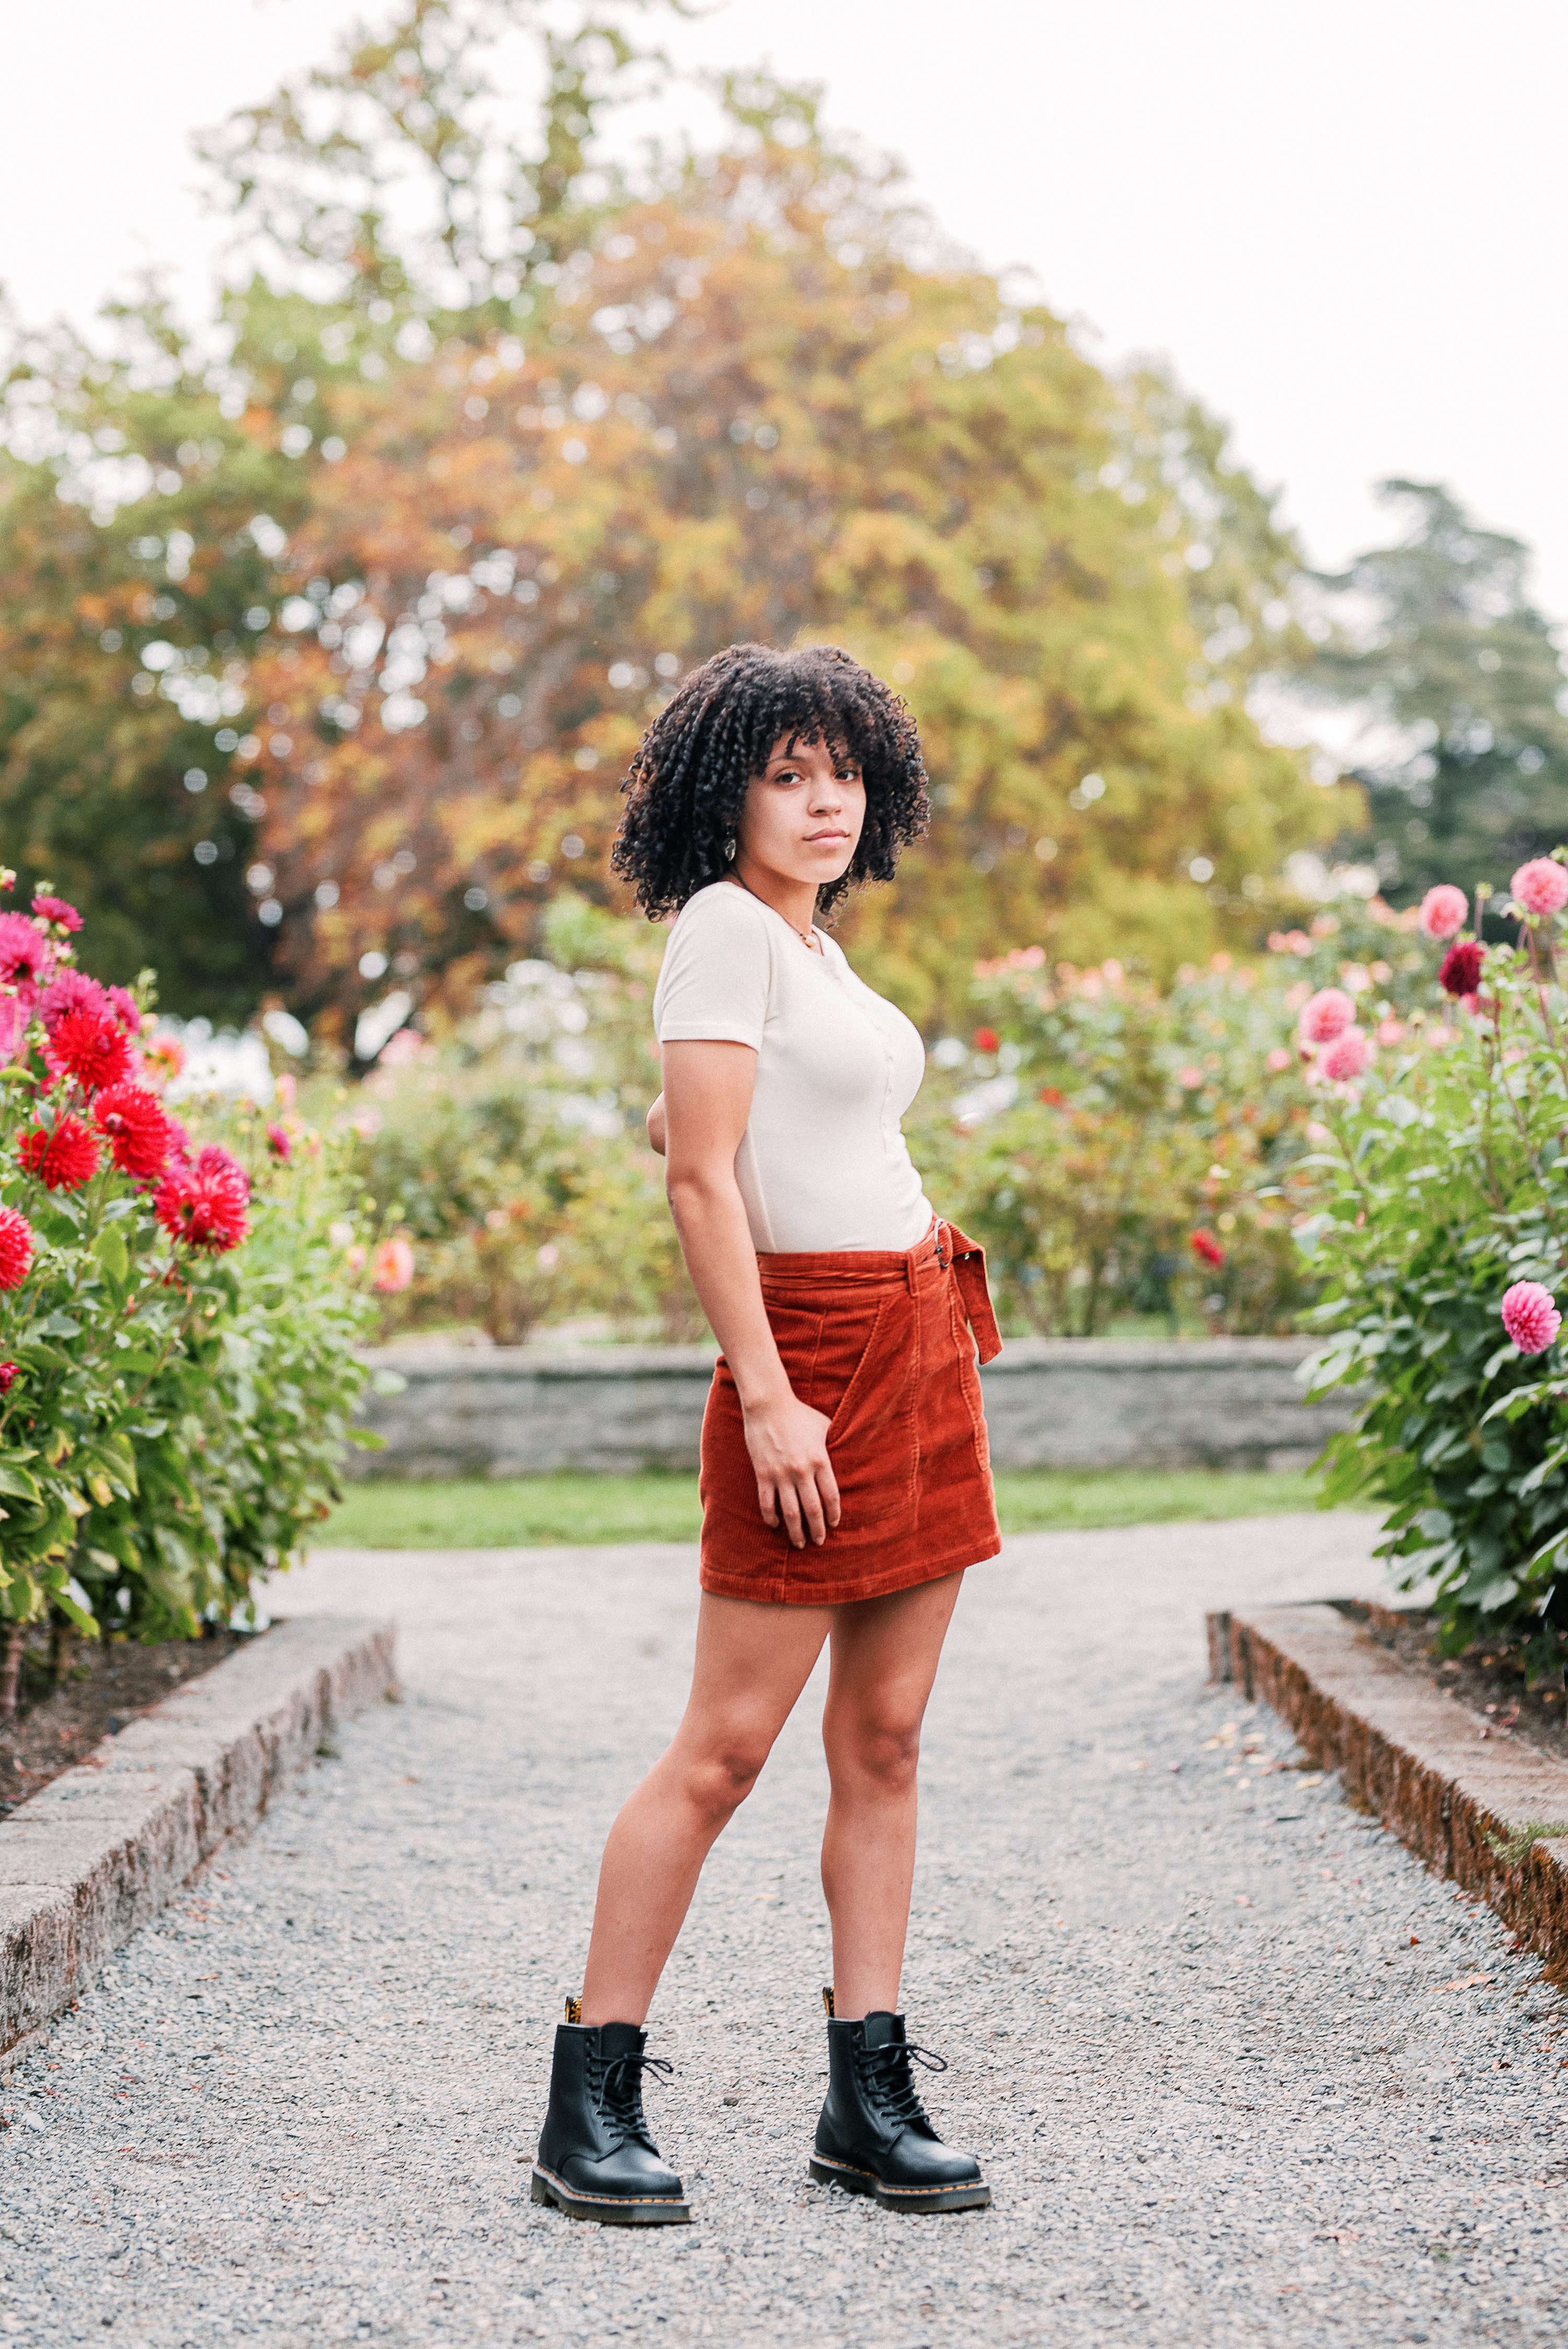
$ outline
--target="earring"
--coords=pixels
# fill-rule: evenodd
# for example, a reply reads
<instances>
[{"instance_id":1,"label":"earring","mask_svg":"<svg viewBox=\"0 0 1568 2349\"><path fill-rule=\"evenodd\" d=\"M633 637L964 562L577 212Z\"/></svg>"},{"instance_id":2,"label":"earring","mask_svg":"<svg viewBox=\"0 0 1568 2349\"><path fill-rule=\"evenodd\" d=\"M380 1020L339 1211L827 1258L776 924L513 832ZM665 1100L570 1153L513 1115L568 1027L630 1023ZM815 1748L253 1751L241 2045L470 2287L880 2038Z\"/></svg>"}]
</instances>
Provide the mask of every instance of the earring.
<instances>
[{"instance_id":1,"label":"earring","mask_svg":"<svg viewBox=\"0 0 1568 2349\"><path fill-rule=\"evenodd\" d=\"M737 852L737 844L735 836L731 835L726 842L723 852L724 860L727 863L733 862Z\"/></svg>"}]
</instances>

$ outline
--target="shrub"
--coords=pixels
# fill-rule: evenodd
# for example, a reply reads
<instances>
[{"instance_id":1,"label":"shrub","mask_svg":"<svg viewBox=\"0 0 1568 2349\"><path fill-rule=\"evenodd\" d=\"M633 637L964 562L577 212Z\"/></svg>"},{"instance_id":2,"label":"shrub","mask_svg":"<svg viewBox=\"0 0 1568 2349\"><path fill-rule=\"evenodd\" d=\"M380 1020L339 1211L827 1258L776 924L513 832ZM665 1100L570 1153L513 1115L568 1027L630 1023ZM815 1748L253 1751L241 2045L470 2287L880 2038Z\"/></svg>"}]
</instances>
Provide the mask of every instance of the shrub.
<instances>
[{"instance_id":1,"label":"shrub","mask_svg":"<svg viewBox=\"0 0 1568 2349\"><path fill-rule=\"evenodd\" d=\"M1307 1206L1304 1177L1310 1110L1293 1050L1279 1048L1285 976L1216 957L1207 971L1184 968L1168 991L1109 961L1097 969L1049 968L1037 947L980 968L974 999L983 1018L967 1050L953 1039L938 1044L933 1060L950 1070L946 1095L937 1076L911 1135L934 1198L987 1245L1000 1304L1011 1317L1043 1333L1092 1334L1117 1312L1161 1312L1219 1330L1285 1329L1311 1292L1291 1241L1292 1222Z\"/></svg>"},{"instance_id":2,"label":"shrub","mask_svg":"<svg viewBox=\"0 0 1568 2349\"><path fill-rule=\"evenodd\" d=\"M106 1626L152 1637L190 1633L234 1611L258 1567L286 1563L302 1526L335 1494L335 1451L364 1374L352 1357L357 1308L336 1286L336 1252L323 1241L331 1179L325 1154L277 1131L286 1160L245 1130L229 1135L243 1153L191 1134L159 1095L169 1056L141 1050L150 988L104 989L76 968L71 940L80 920L61 900L36 898L33 915L0 912L0 1624L5 1624L0 1712L14 1702L23 1628L52 1617L91 1635Z\"/></svg>"},{"instance_id":3,"label":"shrub","mask_svg":"<svg viewBox=\"0 0 1568 2349\"><path fill-rule=\"evenodd\" d=\"M1320 1167L1331 1195L1300 1236L1327 1294L1312 1319L1330 1334L1316 1361L1313 1392L1347 1384L1365 1396L1355 1425L1329 1446L1329 1499L1371 1498L1387 1509L1382 1551L1405 1588L1432 1578L1449 1652L1480 1638L1522 1641L1532 1667L1562 1654L1568 1633L1568 1392L1551 1293L1563 1289L1568 1227L1568 1001L1559 978L1564 919L1550 906L1568 891L1534 874L1513 910L1522 919L1521 943L1445 956L1446 985L1467 984L1464 1002L1442 997L1355 1081L1322 1084ZM1427 961L1429 971L1451 929L1440 927Z\"/></svg>"}]
</instances>

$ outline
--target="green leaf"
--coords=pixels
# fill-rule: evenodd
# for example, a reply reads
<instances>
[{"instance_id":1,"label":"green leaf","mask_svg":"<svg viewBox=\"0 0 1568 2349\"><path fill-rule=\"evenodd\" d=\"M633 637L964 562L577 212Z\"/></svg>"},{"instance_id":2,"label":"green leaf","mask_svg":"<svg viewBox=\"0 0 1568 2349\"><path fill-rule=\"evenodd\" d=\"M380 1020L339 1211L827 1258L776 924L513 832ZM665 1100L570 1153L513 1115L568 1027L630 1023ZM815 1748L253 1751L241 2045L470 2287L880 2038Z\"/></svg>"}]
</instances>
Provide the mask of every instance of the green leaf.
<instances>
[{"instance_id":1,"label":"green leaf","mask_svg":"<svg viewBox=\"0 0 1568 2349\"><path fill-rule=\"evenodd\" d=\"M124 1285L129 1270L129 1257L124 1236L117 1224L109 1224L100 1232L94 1245L94 1253L111 1279L118 1285Z\"/></svg>"},{"instance_id":2,"label":"green leaf","mask_svg":"<svg viewBox=\"0 0 1568 2349\"><path fill-rule=\"evenodd\" d=\"M0 1460L0 1493L37 1503L41 1498L40 1489L36 1480L23 1468L7 1460Z\"/></svg>"}]
</instances>

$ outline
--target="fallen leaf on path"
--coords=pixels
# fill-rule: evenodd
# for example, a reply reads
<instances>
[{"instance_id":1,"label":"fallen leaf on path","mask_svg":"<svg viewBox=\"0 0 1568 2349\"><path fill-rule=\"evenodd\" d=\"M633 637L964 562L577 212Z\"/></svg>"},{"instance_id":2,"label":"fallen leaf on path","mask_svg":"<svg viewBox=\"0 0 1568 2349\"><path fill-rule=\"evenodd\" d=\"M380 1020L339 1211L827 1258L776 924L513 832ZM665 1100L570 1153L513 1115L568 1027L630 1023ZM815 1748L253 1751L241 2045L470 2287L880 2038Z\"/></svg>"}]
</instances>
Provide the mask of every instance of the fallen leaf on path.
<instances>
[{"instance_id":1,"label":"fallen leaf on path","mask_svg":"<svg viewBox=\"0 0 1568 2349\"><path fill-rule=\"evenodd\" d=\"M1482 1986L1494 1986L1495 1977L1489 1973L1476 1972L1452 1979L1437 1986L1439 1992L1450 1992Z\"/></svg>"}]
</instances>

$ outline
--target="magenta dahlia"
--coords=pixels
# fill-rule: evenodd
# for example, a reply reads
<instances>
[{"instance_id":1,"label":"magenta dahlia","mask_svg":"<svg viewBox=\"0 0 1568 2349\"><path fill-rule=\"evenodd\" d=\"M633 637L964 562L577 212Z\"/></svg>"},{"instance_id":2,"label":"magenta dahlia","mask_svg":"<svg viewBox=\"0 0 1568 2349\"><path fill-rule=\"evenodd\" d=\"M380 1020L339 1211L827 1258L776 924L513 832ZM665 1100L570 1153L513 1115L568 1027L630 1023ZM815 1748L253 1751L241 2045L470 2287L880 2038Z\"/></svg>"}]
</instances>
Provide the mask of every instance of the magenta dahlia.
<instances>
[{"instance_id":1,"label":"magenta dahlia","mask_svg":"<svg viewBox=\"0 0 1568 2349\"><path fill-rule=\"evenodd\" d=\"M109 1010L119 1025L131 1037L139 1036L142 1012L134 997L122 986L111 985L107 991Z\"/></svg>"},{"instance_id":2,"label":"magenta dahlia","mask_svg":"<svg viewBox=\"0 0 1568 2349\"><path fill-rule=\"evenodd\" d=\"M292 1139L287 1130L278 1123L268 1123L265 1131L267 1146L270 1154L281 1162L286 1163L292 1155L293 1145Z\"/></svg>"},{"instance_id":3,"label":"magenta dahlia","mask_svg":"<svg viewBox=\"0 0 1568 2349\"><path fill-rule=\"evenodd\" d=\"M98 1092L91 1104L94 1120L108 1142L115 1164L136 1179L150 1180L163 1173L172 1147L170 1123L158 1100L150 1091L129 1082L119 1082Z\"/></svg>"},{"instance_id":4,"label":"magenta dahlia","mask_svg":"<svg viewBox=\"0 0 1568 2349\"><path fill-rule=\"evenodd\" d=\"M0 1364L0 1395L7 1393L21 1371L21 1367L16 1361L6 1361Z\"/></svg>"},{"instance_id":5,"label":"magenta dahlia","mask_svg":"<svg viewBox=\"0 0 1568 2349\"><path fill-rule=\"evenodd\" d=\"M88 1093L122 1083L132 1075L133 1064L129 1040L113 1019L85 1005L66 1012L58 1020L46 1046L45 1056L53 1076L72 1078Z\"/></svg>"},{"instance_id":6,"label":"magenta dahlia","mask_svg":"<svg viewBox=\"0 0 1568 2349\"><path fill-rule=\"evenodd\" d=\"M0 980L12 983L25 982L36 986L43 983L48 977L55 958L53 947L33 921L26 916L9 911L0 913Z\"/></svg>"},{"instance_id":7,"label":"magenta dahlia","mask_svg":"<svg viewBox=\"0 0 1568 2349\"><path fill-rule=\"evenodd\" d=\"M57 968L38 999L38 1013L51 1035L64 1015L71 1010L90 1009L100 1017L108 1016L108 998L100 983L70 965Z\"/></svg>"},{"instance_id":8,"label":"magenta dahlia","mask_svg":"<svg viewBox=\"0 0 1568 2349\"><path fill-rule=\"evenodd\" d=\"M12 1207L0 1207L0 1290L16 1289L26 1278L31 1264L36 1237L26 1217Z\"/></svg>"},{"instance_id":9,"label":"magenta dahlia","mask_svg":"<svg viewBox=\"0 0 1568 2349\"><path fill-rule=\"evenodd\" d=\"M78 932L82 926L82 917L78 910L67 902L53 895L42 894L34 896L31 902L32 911L35 916L68 933Z\"/></svg>"},{"instance_id":10,"label":"magenta dahlia","mask_svg":"<svg viewBox=\"0 0 1568 2349\"><path fill-rule=\"evenodd\" d=\"M1507 1333L1522 1354L1532 1355L1545 1351L1554 1341L1563 1321L1552 1294L1542 1283L1522 1280L1511 1285L1503 1294L1500 1311Z\"/></svg>"},{"instance_id":11,"label":"magenta dahlia","mask_svg":"<svg viewBox=\"0 0 1568 2349\"><path fill-rule=\"evenodd\" d=\"M81 1188L98 1172L98 1150L95 1136L77 1117L67 1115L59 1118L51 1130L41 1125L22 1135L17 1153L24 1168L39 1178L49 1191Z\"/></svg>"}]
</instances>

